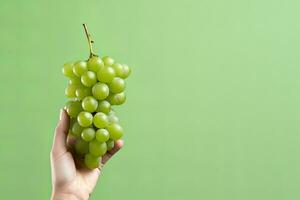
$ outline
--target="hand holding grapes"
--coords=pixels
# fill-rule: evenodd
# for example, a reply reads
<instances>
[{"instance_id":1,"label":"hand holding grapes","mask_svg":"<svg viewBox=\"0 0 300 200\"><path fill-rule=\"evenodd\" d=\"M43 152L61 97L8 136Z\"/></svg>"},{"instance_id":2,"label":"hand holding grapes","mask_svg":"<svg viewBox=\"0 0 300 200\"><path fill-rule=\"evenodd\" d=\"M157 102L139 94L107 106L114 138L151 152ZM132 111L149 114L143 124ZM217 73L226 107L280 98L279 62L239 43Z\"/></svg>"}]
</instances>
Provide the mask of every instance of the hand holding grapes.
<instances>
[{"instance_id":1,"label":"hand holding grapes","mask_svg":"<svg viewBox=\"0 0 300 200\"><path fill-rule=\"evenodd\" d=\"M87 169L85 166L81 167L80 162L73 157L72 153L68 149L67 138L67 134L69 130L69 126L70 120L68 114L62 109L60 115L60 120L55 130L54 140L51 152L51 159L52 181L52 185L53 189L52 194L52 200L73 199L88 199L96 184L100 174L102 168L91 169ZM102 157L101 166L103 166L123 145L123 140L116 140L113 148Z\"/></svg>"},{"instance_id":2,"label":"hand holding grapes","mask_svg":"<svg viewBox=\"0 0 300 200\"><path fill-rule=\"evenodd\" d=\"M107 162L109 158L119 150L123 145L123 141L119 139L123 136L124 131L114 110L112 107L123 104L126 100L125 89L125 79L130 76L131 70L128 65L115 62L111 57L107 56L101 57L95 54L92 48L93 42L85 24L83 24L88 41L90 54L88 59L64 64L62 71L65 76L69 78L69 83L65 91L65 93L69 100L65 105L64 110L61 111L60 120L55 131L54 141L51 153L51 160L53 191L52 199L88 199L89 195L93 190L96 184L103 165Z\"/></svg>"}]
</instances>

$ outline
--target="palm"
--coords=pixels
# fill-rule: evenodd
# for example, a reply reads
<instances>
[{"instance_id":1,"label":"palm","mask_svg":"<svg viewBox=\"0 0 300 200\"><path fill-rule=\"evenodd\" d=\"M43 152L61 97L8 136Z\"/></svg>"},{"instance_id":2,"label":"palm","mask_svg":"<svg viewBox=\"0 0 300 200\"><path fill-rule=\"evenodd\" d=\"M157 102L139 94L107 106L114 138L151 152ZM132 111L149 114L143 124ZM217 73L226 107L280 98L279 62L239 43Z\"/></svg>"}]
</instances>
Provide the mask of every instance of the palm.
<instances>
[{"instance_id":1,"label":"palm","mask_svg":"<svg viewBox=\"0 0 300 200\"><path fill-rule=\"evenodd\" d=\"M54 142L52 149L51 156L52 181L54 190L58 188L62 192L74 194L79 193L90 194L93 190L96 184L98 179L101 172L99 168L91 170L81 166L81 161L75 160L71 152L67 150L67 133L69 126L69 119L65 112L62 113L62 118L57 128L56 127ZM101 165L104 165L123 145L123 141L120 140L115 142L115 147L103 156Z\"/></svg>"},{"instance_id":2,"label":"palm","mask_svg":"<svg viewBox=\"0 0 300 200\"><path fill-rule=\"evenodd\" d=\"M79 190L83 190L88 193L91 193L97 182L98 178L100 174L100 170L98 169L91 170L83 168L76 168L76 167L72 154L69 152L65 152L62 156L55 161L55 167L54 165L55 172L53 173L58 174L60 175L57 177L55 182L63 187L68 190L72 189L73 190L77 191Z\"/></svg>"}]
</instances>

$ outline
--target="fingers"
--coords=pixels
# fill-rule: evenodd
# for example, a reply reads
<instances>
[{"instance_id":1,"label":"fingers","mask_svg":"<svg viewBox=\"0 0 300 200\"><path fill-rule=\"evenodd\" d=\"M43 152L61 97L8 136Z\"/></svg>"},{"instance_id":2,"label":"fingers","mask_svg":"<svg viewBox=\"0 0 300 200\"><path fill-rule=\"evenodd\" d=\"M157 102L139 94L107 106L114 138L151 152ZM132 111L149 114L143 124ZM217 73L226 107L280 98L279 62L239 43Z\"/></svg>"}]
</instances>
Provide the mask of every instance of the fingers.
<instances>
[{"instance_id":1,"label":"fingers","mask_svg":"<svg viewBox=\"0 0 300 200\"><path fill-rule=\"evenodd\" d=\"M107 152L102 158L102 163L103 165L116 153L123 147L124 143L124 141L122 140L117 140L116 142L115 140L114 148Z\"/></svg>"},{"instance_id":2,"label":"fingers","mask_svg":"<svg viewBox=\"0 0 300 200\"><path fill-rule=\"evenodd\" d=\"M52 149L51 153L52 157L58 157L67 151L66 143L69 126L69 117L66 112L66 111L62 109L60 112L60 119L55 130L55 132Z\"/></svg>"}]
</instances>

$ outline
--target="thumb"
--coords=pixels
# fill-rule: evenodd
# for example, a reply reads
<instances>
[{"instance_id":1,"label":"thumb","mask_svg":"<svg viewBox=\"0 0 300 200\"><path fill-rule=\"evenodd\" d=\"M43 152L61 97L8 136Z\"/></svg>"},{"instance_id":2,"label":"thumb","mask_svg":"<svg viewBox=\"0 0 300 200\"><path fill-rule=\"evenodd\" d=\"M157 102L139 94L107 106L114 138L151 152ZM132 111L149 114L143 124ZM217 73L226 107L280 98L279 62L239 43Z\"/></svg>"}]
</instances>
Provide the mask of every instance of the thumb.
<instances>
[{"instance_id":1,"label":"thumb","mask_svg":"<svg viewBox=\"0 0 300 200\"><path fill-rule=\"evenodd\" d=\"M55 130L54 137L51 154L53 158L57 158L58 157L67 151L66 144L67 136L69 128L69 117L65 110L61 109L60 112L60 119Z\"/></svg>"}]
</instances>

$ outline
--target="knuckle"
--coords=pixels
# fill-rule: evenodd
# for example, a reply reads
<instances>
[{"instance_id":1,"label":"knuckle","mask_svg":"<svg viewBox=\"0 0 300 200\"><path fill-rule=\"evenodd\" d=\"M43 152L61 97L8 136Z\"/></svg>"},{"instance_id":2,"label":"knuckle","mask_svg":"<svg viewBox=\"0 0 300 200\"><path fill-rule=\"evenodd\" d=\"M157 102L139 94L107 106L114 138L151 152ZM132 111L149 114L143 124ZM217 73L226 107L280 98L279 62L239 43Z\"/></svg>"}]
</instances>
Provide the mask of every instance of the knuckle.
<instances>
[{"instance_id":1,"label":"knuckle","mask_svg":"<svg viewBox=\"0 0 300 200\"><path fill-rule=\"evenodd\" d=\"M55 131L56 133L61 131L61 126L59 125L57 125L55 129Z\"/></svg>"}]
</instances>

